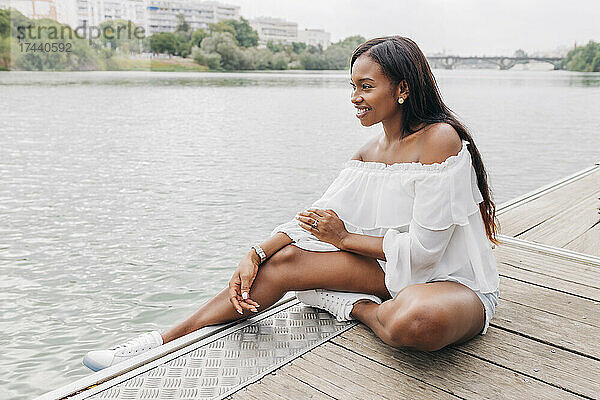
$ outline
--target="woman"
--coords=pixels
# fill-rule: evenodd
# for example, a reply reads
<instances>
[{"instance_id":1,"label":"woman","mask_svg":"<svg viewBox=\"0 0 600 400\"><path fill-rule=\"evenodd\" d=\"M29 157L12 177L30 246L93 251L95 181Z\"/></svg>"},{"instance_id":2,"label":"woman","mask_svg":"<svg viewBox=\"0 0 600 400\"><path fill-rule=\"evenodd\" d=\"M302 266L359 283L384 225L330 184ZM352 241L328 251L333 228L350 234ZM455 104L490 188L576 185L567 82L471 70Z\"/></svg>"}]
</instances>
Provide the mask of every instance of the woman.
<instances>
[{"instance_id":1,"label":"woman","mask_svg":"<svg viewBox=\"0 0 600 400\"><path fill-rule=\"evenodd\" d=\"M299 301L329 311L341 321L357 319L365 324L384 342L392 346L431 351L466 341L487 329L498 299L498 276L491 243L496 243L495 206L490 197L485 168L472 138L443 102L426 59L416 44L409 38L395 36L372 39L358 46L351 58L352 102L363 127L381 123L384 131L363 146L345 166L323 196L293 220L275 228L270 238L251 249L239 264L228 286L185 321L161 334L156 331L144 334L113 349L89 352L83 363L96 371L206 326L232 321L274 304L288 291L296 290Z\"/></svg>"}]
</instances>

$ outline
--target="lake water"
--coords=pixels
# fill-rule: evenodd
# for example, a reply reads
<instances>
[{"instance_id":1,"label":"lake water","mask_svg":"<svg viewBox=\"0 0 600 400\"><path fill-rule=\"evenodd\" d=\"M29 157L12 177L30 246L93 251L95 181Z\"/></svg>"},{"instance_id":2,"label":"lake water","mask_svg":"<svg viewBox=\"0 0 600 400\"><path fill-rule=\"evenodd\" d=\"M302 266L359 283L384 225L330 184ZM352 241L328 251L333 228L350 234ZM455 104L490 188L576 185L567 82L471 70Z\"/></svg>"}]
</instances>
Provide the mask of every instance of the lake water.
<instances>
[{"instance_id":1,"label":"lake water","mask_svg":"<svg viewBox=\"0 0 600 400\"><path fill-rule=\"evenodd\" d=\"M343 165L366 140L381 131L381 126L363 128L353 113L348 72L291 72L279 73L224 73L89 72L69 73L0 72L0 294L0 398L28 398L67 384L91 372L80 363L87 350L106 348L147 330L165 328L183 319L224 286L249 245L267 238L273 227L292 218L319 197ZM434 70L445 101L470 128L486 165L497 205L600 161L600 75L556 71Z\"/></svg>"}]
</instances>

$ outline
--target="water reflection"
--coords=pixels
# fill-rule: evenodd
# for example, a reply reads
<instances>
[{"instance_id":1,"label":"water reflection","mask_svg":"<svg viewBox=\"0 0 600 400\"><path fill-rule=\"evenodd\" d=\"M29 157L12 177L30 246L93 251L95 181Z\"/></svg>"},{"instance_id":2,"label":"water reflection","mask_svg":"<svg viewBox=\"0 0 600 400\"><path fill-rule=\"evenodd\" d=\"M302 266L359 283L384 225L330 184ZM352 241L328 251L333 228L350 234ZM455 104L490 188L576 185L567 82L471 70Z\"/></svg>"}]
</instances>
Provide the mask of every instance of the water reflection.
<instances>
[{"instance_id":1,"label":"water reflection","mask_svg":"<svg viewBox=\"0 0 600 400\"><path fill-rule=\"evenodd\" d=\"M128 86L134 87L143 86L175 86L220 87L261 86L274 87L288 86L297 87L337 87L349 79L349 71L273 71L218 73L192 72L89 72L28 72L15 71L11 72L0 72L0 86L54 86L77 85ZM484 80L489 83L495 81L513 85L528 84L534 82L558 87L566 85L570 86L595 87L600 85L600 73L582 73L562 71L544 71L540 72L522 71L472 70L433 70L436 77L443 80L463 80L467 78L472 81Z\"/></svg>"}]
</instances>

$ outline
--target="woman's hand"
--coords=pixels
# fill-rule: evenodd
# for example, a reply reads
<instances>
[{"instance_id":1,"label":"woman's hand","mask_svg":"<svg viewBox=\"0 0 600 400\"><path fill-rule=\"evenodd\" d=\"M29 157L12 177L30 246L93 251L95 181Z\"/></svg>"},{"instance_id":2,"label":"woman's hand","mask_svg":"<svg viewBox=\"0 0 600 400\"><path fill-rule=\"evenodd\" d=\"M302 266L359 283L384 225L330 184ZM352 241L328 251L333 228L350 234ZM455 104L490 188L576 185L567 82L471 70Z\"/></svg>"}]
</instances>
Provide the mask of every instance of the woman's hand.
<instances>
[{"instance_id":1,"label":"woman's hand","mask_svg":"<svg viewBox=\"0 0 600 400\"><path fill-rule=\"evenodd\" d=\"M258 313L257 307L261 306L249 297L250 288L257 274L259 265L259 261L251 256L251 253L248 253L239 264L230 281L229 282L229 292L230 300L237 312L243 315L243 310L244 308Z\"/></svg>"},{"instance_id":2,"label":"woman's hand","mask_svg":"<svg viewBox=\"0 0 600 400\"><path fill-rule=\"evenodd\" d=\"M296 218L302 228L310 232L320 240L331 244L340 249L342 249L342 243L345 237L349 235L342 220L337 215L333 210L329 209L328 210L309 208L304 212L300 212ZM317 226L315 229L314 224L316 220Z\"/></svg>"}]
</instances>

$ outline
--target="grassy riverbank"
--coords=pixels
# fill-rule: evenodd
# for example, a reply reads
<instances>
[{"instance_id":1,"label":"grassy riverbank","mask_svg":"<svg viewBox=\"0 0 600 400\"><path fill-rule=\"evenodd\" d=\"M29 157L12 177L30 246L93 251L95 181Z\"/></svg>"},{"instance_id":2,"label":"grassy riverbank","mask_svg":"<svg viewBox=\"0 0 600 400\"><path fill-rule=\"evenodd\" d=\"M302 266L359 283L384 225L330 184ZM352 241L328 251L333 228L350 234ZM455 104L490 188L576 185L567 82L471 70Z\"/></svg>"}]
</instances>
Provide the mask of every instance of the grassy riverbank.
<instances>
[{"instance_id":1,"label":"grassy riverbank","mask_svg":"<svg viewBox=\"0 0 600 400\"><path fill-rule=\"evenodd\" d=\"M210 71L208 67L196 63L192 60L183 58L161 59L139 59L119 57L112 57L107 64L107 70L116 71L147 71L145 70L164 72L203 72Z\"/></svg>"}]
</instances>

